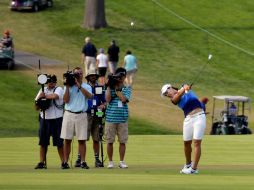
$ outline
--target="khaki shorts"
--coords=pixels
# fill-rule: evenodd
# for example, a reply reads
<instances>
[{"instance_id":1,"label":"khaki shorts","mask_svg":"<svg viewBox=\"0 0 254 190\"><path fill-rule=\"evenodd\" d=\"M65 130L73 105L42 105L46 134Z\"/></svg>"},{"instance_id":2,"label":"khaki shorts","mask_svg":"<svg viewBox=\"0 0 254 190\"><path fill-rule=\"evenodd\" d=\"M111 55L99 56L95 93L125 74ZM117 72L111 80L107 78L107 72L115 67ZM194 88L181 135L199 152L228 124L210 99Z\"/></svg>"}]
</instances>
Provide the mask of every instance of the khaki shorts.
<instances>
[{"instance_id":1,"label":"khaki shorts","mask_svg":"<svg viewBox=\"0 0 254 190\"><path fill-rule=\"evenodd\" d=\"M95 57L86 56L85 58L85 62L84 63L86 75L88 74L88 71L95 70L96 70L96 61Z\"/></svg>"},{"instance_id":2,"label":"khaki shorts","mask_svg":"<svg viewBox=\"0 0 254 190\"><path fill-rule=\"evenodd\" d=\"M107 143L114 143L115 141L115 137L117 134L119 143L127 143L128 137L128 123L112 123L106 122L105 125L105 136Z\"/></svg>"},{"instance_id":3,"label":"khaki shorts","mask_svg":"<svg viewBox=\"0 0 254 190\"><path fill-rule=\"evenodd\" d=\"M88 114L84 113L77 114L66 111L65 112L63 118L62 128L61 133L61 138L70 140L73 139L74 134L76 136L78 140L87 140L87 127L88 129L87 115Z\"/></svg>"},{"instance_id":4,"label":"khaki shorts","mask_svg":"<svg viewBox=\"0 0 254 190\"><path fill-rule=\"evenodd\" d=\"M88 139L87 139L88 141L91 135L93 137L91 138L95 141L99 141L99 129L100 119L97 117L92 117L91 114L87 114L88 124L88 132L87 130Z\"/></svg>"}]
</instances>

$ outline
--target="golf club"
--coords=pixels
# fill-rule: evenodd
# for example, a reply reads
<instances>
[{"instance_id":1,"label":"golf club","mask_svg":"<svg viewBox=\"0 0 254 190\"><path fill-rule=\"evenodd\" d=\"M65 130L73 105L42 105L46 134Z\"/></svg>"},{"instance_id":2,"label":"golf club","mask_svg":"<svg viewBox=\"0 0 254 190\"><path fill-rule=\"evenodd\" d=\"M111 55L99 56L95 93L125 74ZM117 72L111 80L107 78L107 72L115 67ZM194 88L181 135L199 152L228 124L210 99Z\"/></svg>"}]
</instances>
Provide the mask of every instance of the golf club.
<instances>
[{"instance_id":1,"label":"golf club","mask_svg":"<svg viewBox=\"0 0 254 190\"><path fill-rule=\"evenodd\" d=\"M206 64L204 64L202 68L201 68L197 74L193 79L190 85L191 87L195 84L193 83L196 83L201 74L203 74L203 72L206 67L209 63L213 56L211 55L213 54L209 54L208 56L208 60L207 60Z\"/></svg>"}]
</instances>

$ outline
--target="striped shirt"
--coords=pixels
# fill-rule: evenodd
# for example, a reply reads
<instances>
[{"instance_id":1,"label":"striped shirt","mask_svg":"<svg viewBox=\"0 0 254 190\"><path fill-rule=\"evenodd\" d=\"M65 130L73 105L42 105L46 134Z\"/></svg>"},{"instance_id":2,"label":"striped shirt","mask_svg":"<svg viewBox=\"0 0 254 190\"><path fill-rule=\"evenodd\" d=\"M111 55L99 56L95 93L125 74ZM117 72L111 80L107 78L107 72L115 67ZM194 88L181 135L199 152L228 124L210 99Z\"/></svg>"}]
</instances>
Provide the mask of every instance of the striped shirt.
<instances>
[{"instance_id":1,"label":"striped shirt","mask_svg":"<svg viewBox=\"0 0 254 190\"><path fill-rule=\"evenodd\" d=\"M106 121L112 123L123 123L127 122L128 118L128 104L126 103L122 103L117 95L116 96L115 90L110 89L111 95L111 100L108 105L106 111ZM131 88L129 87L124 87L122 90L123 95L129 100L130 100L131 94Z\"/></svg>"}]
</instances>

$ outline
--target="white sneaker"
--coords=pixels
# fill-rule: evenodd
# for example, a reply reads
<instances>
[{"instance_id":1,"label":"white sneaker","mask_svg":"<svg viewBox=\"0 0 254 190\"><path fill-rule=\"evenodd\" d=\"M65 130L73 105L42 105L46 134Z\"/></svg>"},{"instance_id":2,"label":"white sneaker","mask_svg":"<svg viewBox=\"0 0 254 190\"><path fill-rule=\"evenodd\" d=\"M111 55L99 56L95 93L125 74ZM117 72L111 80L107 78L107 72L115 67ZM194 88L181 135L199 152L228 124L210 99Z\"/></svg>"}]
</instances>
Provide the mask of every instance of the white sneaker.
<instances>
[{"instance_id":1,"label":"white sneaker","mask_svg":"<svg viewBox=\"0 0 254 190\"><path fill-rule=\"evenodd\" d=\"M109 169L113 169L114 168L114 164L113 161L109 161L107 168Z\"/></svg>"},{"instance_id":2,"label":"white sneaker","mask_svg":"<svg viewBox=\"0 0 254 190\"><path fill-rule=\"evenodd\" d=\"M185 164L183 168L182 169L181 171L180 169L180 173L184 173L184 171L185 171L189 168L191 167L192 163L192 162L189 164Z\"/></svg>"},{"instance_id":3,"label":"white sneaker","mask_svg":"<svg viewBox=\"0 0 254 190\"><path fill-rule=\"evenodd\" d=\"M120 161L119 166L119 168L126 169L124 168L128 168L128 166L124 161Z\"/></svg>"},{"instance_id":4,"label":"white sneaker","mask_svg":"<svg viewBox=\"0 0 254 190\"><path fill-rule=\"evenodd\" d=\"M191 167L188 168L184 170L182 170L182 173L185 174L198 174L198 170L196 168L196 170Z\"/></svg>"}]
</instances>

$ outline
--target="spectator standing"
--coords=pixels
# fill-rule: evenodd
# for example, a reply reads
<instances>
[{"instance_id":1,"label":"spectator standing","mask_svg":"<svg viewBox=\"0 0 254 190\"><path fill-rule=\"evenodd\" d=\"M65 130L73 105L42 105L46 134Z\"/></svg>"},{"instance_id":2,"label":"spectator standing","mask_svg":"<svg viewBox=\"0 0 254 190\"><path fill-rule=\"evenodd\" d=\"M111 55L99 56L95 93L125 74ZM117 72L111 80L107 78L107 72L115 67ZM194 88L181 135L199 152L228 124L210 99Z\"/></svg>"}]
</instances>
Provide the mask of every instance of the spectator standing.
<instances>
[{"instance_id":1,"label":"spectator standing","mask_svg":"<svg viewBox=\"0 0 254 190\"><path fill-rule=\"evenodd\" d=\"M125 68L127 72L126 79L125 78L126 85L131 86L132 86L133 82L133 80L137 71L138 67L137 69L137 61L135 56L131 54L133 53L132 52L128 50L126 53L126 56L124 58L124 68Z\"/></svg>"},{"instance_id":2,"label":"spectator standing","mask_svg":"<svg viewBox=\"0 0 254 190\"><path fill-rule=\"evenodd\" d=\"M88 71L91 70L95 70L96 68L96 58L97 50L94 44L92 44L91 39L90 37L86 37L85 40L85 44L82 49L82 63L84 64L85 70L86 75Z\"/></svg>"},{"instance_id":3,"label":"spectator standing","mask_svg":"<svg viewBox=\"0 0 254 190\"><path fill-rule=\"evenodd\" d=\"M53 139L53 146L57 146L57 150L62 164L64 160L63 149L63 139L60 138L61 130L62 126L63 112L63 90L61 87L57 87L56 85L57 81L57 77L54 75L47 77L49 78L48 82L47 87L44 87L44 92L42 92L42 90L39 91L35 99L36 104L35 105L36 110L37 110L41 109L39 102L41 98L46 98L47 101L50 101L49 108L45 110L45 121L43 118L43 112L42 110L40 111L39 122L39 132L40 158L40 162L36 165L35 169L46 169L46 160L45 160L47 152L47 148L50 143L49 144L50 138L51 135Z\"/></svg>"},{"instance_id":4,"label":"spectator standing","mask_svg":"<svg viewBox=\"0 0 254 190\"><path fill-rule=\"evenodd\" d=\"M106 110L105 134L107 145L107 150L109 161L107 168L111 169L114 168L113 157L113 144L115 140L115 136L118 135L119 147L119 151L120 159L119 168L128 168L128 167L124 160L126 149L126 145L128 138L128 103L130 99L131 95L131 88L124 86L124 81L126 77L126 70L123 68L118 68L116 71L113 84L109 80L109 85L107 86L106 93L106 101L108 104Z\"/></svg>"},{"instance_id":5,"label":"spectator standing","mask_svg":"<svg viewBox=\"0 0 254 190\"><path fill-rule=\"evenodd\" d=\"M105 94L105 93L100 94L96 94L96 87L99 87L97 80L99 76L96 71L89 71L89 72L86 77L88 83L92 88L92 90L93 98L88 100L88 108L87 112L88 122L88 141L91 134L93 141L93 146L95 161L95 167L103 167L102 163L99 159L99 149L100 151L99 142L99 127L102 123L102 118L97 116L96 112L100 111L104 111L106 107ZM81 163L80 153L77 160L75 164L75 167L80 167Z\"/></svg>"},{"instance_id":6,"label":"spectator standing","mask_svg":"<svg viewBox=\"0 0 254 190\"><path fill-rule=\"evenodd\" d=\"M120 48L117 46L115 40L112 40L110 46L109 45L108 50L107 54L108 52L109 62L109 72L113 74L115 73L118 63L119 59Z\"/></svg>"},{"instance_id":7,"label":"spectator standing","mask_svg":"<svg viewBox=\"0 0 254 190\"><path fill-rule=\"evenodd\" d=\"M87 119L88 100L90 98L92 98L92 91L91 86L83 82L82 81L83 77L83 73L81 68L77 67L72 71L76 76L75 83L72 87L68 82L64 88L64 92L65 112L64 112L61 136L64 140L64 162L62 165L62 169L69 169L68 161L69 159L69 155L71 151L71 144L74 134L76 135L78 141L80 156L81 154L81 169L90 169L85 161L86 153L86 141L88 138L87 132L88 128Z\"/></svg>"},{"instance_id":8,"label":"spectator standing","mask_svg":"<svg viewBox=\"0 0 254 190\"><path fill-rule=\"evenodd\" d=\"M104 50L105 49L101 48L99 50L99 56L98 54L96 58L97 62L97 67L99 74L99 81L100 85L103 85L104 87L105 83L105 76L107 71L108 63L108 57L104 54Z\"/></svg>"}]
</instances>

